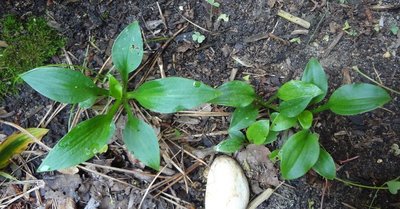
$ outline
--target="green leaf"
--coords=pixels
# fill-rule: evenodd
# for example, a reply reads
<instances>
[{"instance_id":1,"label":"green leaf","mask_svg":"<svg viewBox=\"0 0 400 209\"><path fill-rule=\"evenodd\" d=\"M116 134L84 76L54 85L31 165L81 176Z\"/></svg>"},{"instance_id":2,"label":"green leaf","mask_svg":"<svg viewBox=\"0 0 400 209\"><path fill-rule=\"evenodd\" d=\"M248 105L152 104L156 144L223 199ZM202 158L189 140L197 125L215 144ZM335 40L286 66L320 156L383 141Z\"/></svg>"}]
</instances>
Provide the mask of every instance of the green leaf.
<instances>
[{"instance_id":1,"label":"green leaf","mask_svg":"<svg viewBox=\"0 0 400 209\"><path fill-rule=\"evenodd\" d=\"M215 151L225 153L233 153L241 149L243 145L245 142L245 138L242 132L238 131L234 131L230 133L228 139L224 140L214 147Z\"/></svg>"},{"instance_id":2,"label":"green leaf","mask_svg":"<svg viewBox=\"0 0 400 209\"><path fill-rule=\"evenodd\" d=\"M316 58L311 58L307 64L305 69L301 80L306 82L311 83L317 86L321 89L323 93L315 98L313 99L311 103L316 103L322 101L326 95L327 94L328 86L327 78L323 68L322 67Z\"/></svg>"},{"instance_id":3,"label":"green leaf","mask_svg":"<svg viewBox=\"0 0 400 209\"><path fill-rule=\"evenodd\" d=\"M93 157L97 153L103 149L115 131L115 126L111 119L113 118L108 115L100 115L80 123L62 138L49 153L43 161L38 169L38 172L52 171L71 167L83 162Z\"/></svg>"},{"instance_id":4,"label":"green leaf","mask_svg":"<svg viewBox=\"0 0 400 209\"><path fill-rule=\"evenodd\" d=\"M309 129L311 127L313 119L313 115L310 111L306 110L304 111L299 115L297 117L298 120L303 129Z\"/></svg>"},{"instance_id":5,"label":"green leaf","mask_svg":"<svg viewBox=\"0 0 400 209\"><path fill-rule=\"evenodd\" d=\"M282 101L279 106L279 110L281 114L291 118L294 117L298 116L301 113L306 109L312 98L313 97L300 97L302 98L291 99L293 100Z\"/></svg>"},{"instance_id":6,"label":"green leaf","mask_svg":"<svg viewBox=\"0 0 400 209\"><path fill-rule=\"evenodd\" d=\"M138 21L135 21L129 25L119 34L114 43L112 49L112 60L116 68L120 73L123 80L127 82L128 74L136 69L140 64L142 60L143 56L143 43L142 36L140 28Z\"/></svg>"},{"instance_id":7,"label":"green leaf","mask_svg":"<svg viewBox=\"0 0 400 209\"><path fill-rule=\"evenodd\" d=\"M146 123L133 116L132 114L128 114L128 120L126 124L125 128L123 132L123 139L129 151L142 162L146 165L156 170L159 170L160 164L160 152L157 135L155 133L152 127Z\"/></svg>"},{"instance_id":8,"label":"green leaf","mask_svg":"<svg viewBox=\"0 0 400 209\"><path fill-rule=\"evenodd\" d=\"M348 84L343 86L339 88L333 93L328 102L327 105L334 113L341 115L354 115L370 111L382 106L391 100L391 98L387 92L381 87L365 83L361 83L359 84Z\"/></svg>"},{"instance_id":9,"label":"green leaf","mask_svg":"<svg viewBox=\"0 0 400 209\"><path fill-rule=\"evenodd\" d=\"M97 99L97 97L92 97L88 99L82 102L81 102L78 104L80 108L87 109L91 107L96 103Z\"/></svg>"},{"instance_id":10,"label":"green leaf","mask_svg":"<svg viewBox=\"0 0 400 209\"><path fill-rule=\"evenodd\" d=\"M393 194L397 194L398 192L399 189L400 191L400 181L397 181L394 180L386 182L387 185L390 193Z\"/></svg>"},{"instance_id":11,"label":"green leaf","mask_svg":"<svg viewBox=\"0 0 400 209\"><path fill-rule=\"evenodd\" d=\"M220 95L219 91L200 82L184 78L174 77L169 77L167 78L159 79L146 82L143 84L135 91L128 93L128 97L136 99L142 106L153 111L161 113L171 113L186 109L191 109L208 102Z\"/></svg>"},{"instance_id":12,"label":"green leaf","mask_svg":"<svg viewBox=\"0 0 400 209\"><path fill-rule=\"evenodd\" d=\"M332 180L336 177L336 167L333 159L331 156L325 149L321 148L320 147L320 151L318 159L313 168L316 172L322 176L327 179Z\"/></svg>"},{"instance_id":13,"label":"green leaf","mask_svg":"<svg viewBox=\"0 0 400 209\"><path fill-rule=\"evenodd\" d=\"M246 132L246 135L249 141L252 143L259 145L263 144L266 140L269 133L269 120L260 120L250 125Z\"/></svg>"},{"instance_id":14,"label":"green leaf","mask_svg":"<svg viewBox=\"0 0 400 209\"><path fill-rule=\"evenodd\" d=\"M273 113L271 116L272 122L270 128L270 130L278 132L281 131L286 130L296 125L297 123L297 119L295 118L290 118L282 114L278 113Z\"/></svg>"},{"instance_id":15,"label":"green leaf","mask_svg":"<svg viewBox=\"0 0 400 209\"><path fill-rule=\"evenodd\" d=\"M313 166L317 161L319 157L320 147L318 141L318 136L315 134L313 134L307 130L303 130L291 136L285 143L281 149L282 151L281 162L280 167L282 174L285 179L294 179L302 176L308 172Z\"/></svg>"},{"instance_id":16,"label":"green leaf","mask_svg":"<svg viewBox=\"0 0 400 209\"><path fill-rule=\"evenodd\" d=\"M211 103L216 104L234 107L244 107L252 103L255 98L255 92L252 86L249 84L245 82L241 81L231 81L224 84L217 88L223 94L218 97L210 101Z\"/></svg>"},{"instance_id":17,"label":"green leaf","mask_svg":"<svg viewBox=\"0 0 400 209\"><path fill-rule=\"evenodd\" d=\"M270 130L269 131L268 135L265 141L264 140L264 144L268 144L274 142L276 140L279 133L279 132L274 131Z\"/></svg>"},{"instance_id":18,"label":"green leaf","mask_svg":"<svg viewBox=\"0 0 400 209\"><path fill-rule=\"evenodd\" d=\"M4 168L5 167L9 164L9 160L15 155L20 153L27 149L28 145L33 142L34 142L33 139L26 134L21 132L17 132L5 138L3 142L0 145L0 169ZM29 128L25 130L40 140L48 131L48 129L36 128Z\"/></svg>"},{"instance_id":19,"label":"green leaf","mask_svg":"<svg viewBox=\"0 0 400 209\"><path fill-rule=\"evenodd\" d=\"M109 86L110 96L114 97L116 99L122 99L123 89L121 85L115 77L110 74L109 75Z\"/></svg>"},{"instance_id":20,"label":"green leaf","mask_svg":"<svg viewBox=\"0 0 400 209\"><path fill-rule=\"evenodd\" d=\"M234 131L238 131L242 129L246 128L250 125L255 122L258 115L258 109L252 104L249 105L245 107L240 107L235 110L232 115L230 125L228 132Z\"/></svg>"},{"instance_id":21,"label":"green leaf","mask_svg":"<svg viewBox=\"0 0 400 209\"><path fill-rule=\"evenodd\" d=\"M286 83L282 86L279 89L277 95L279 99L286 101L294 99L296 99L304 97L309 97L313 98L323 93L323 91L316 86L316 85L302 81L297 80L293 80Z\"/></svg>"},{"instance_id":22,"label":"green leaf","mask_svg":"<svg viewBox=\"0 0 400 209\"><path fill-rule=\"evenodd\" d=\"M91 98L96 97L99 95L106 95L109 93L104 89L98 88L93 82L93 81L79 72L63 68L57 67L40 67L29 71L21 75L21 78L33 88L41 94L53 100L63 103L71 103L73 104L85 101Z\"/></svg>"}]
</instances>

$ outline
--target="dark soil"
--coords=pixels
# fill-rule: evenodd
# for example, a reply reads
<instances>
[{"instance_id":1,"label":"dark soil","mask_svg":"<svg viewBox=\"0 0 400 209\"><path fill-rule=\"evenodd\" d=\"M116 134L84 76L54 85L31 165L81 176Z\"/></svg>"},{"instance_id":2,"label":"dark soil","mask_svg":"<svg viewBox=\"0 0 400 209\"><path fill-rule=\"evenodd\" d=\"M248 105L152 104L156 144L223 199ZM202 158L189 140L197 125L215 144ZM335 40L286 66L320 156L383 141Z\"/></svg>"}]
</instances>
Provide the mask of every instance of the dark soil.
<instances>
[{"instance_id":1,"label":"dark soil","mask_svg":"<svg viewBox=\"0 0 400 209\"><path fill-rule=\"evenodd\" d=\"M180 76L199 80L212 86L216 86L228 81L233 71L237 71L235 78L239 80L250 74L250 80L261 96L267 98L283 83L289 80L299 78L309 58L317 56L328 75L331 92L342 84L350 82L371 82L351 68L356 66L369 76L390 88L400 90L400 33L393 35L389 28L393 25L400 26L400 6L397 0L381 1L382 5L391 6L384 9L375 9L378 2L349 0L342 4L338 1L314 3L310 1L257 0L248 2L229 0L220 0L221 6L210 14L210 5L203 1L158 0L166 23L153 26L154 21L162 20L156 2L151 0L133 1L76 1L72 0L58 1L16 1L8 0L1 3L0 16L11 13L24 18L30 15L39 15L47 18L50 25L58 30L68 41L66 49L73 64L78 65L85 63L90 69L99 70L109 56L113 41L121 30L132 21L139 20L148 44L145 49L147 57L151 58L164 42L153 42L155 38L170 37L180 29L186 27L162 53L162 60L166 76ZM400 176L400 155L395 155L392 148L394 144L400 145L400 103L398 94L391 93L393 100L383 108L357 116L347 117L337 116L330 112L324 112L318 115L314 131L320 134L320 142L333 157L338 166L338 177L365 185L380 186L387 181ZM90 204L94 208L137 208L151 180L140 171L152 172L127 156L120 139L116 138L107 152L89 162L136 171L136 175L92 167L88 168L126 182L131 186L116 182L92 172L81 171L74 175L65 175L58 173L32 173L35 178L44 180L47 185L40 190L40 195L31 194L30 198L21 198L7 208L37 208L46 204L62 208L63 200L71 199L80 209ZM299 179L287 182L268 200L257 208L400 208L400 196L384 191L369 190L348 186L338 181L330 181L324 190L325 181L312 172ZM198 138L191 135L227 130L228 117L190 117L175 115L160 115L151 113L146 116L162 134L162 150L170 157L183 149L190 151L202 149L216 144L227 136L205 136ZM196 165L194 170L187 175L188 179L180 181L165 190L165 194L157 195L165 186L151 191L142 208L179 208L175 204L190 208L203 208L207 168L188 155L178 154L176 160L184 171L188 171L191 166ZM6 97L2 105L11 116L3 119L27 128L37 126L53 103L27 87L21 86L20 94ZM68 130L69 107L60 112L48 125L50 131L43 141L50 147ZM275 15L280 8L312 23L307 35L290 35L292 31L302 28ZM132 81L133 85L145 75L152 79L160 77L159 67L147 68ZM333 49L329 47L341 33L345 20L357 33L356 37L344 33ZM22 186L1 185L1 198L22 190ZM268 185L255 182L255 176L248 176L252 181L252 199ZM201 44L194 44L190 36L195 30L203 33L207 39ZM34 171L40 163L43 156L27 161L28 168ZM49 63L67 63L63 53L52 58ZM229 22L216 22L217 16L222 13L229 14ZM206 32L188 23L181 15L210 31ZM2 124L0 133L8 135L14 130ZM161 176L180 174L175 166ZM28 179L26 173L20 171L13 174L19 179ZM172 137L175 129L185 133L179 139ZM301 37L301 44L287 42L296 37ZM215 111L232 111L219 107L208 107ZM269 37L267 33L272 33L285 41ZM379 22L384 23L378 32L374 28ZM10 166L5 172L12 172L18 166ZM237 63L233 58L242 60L247 66ZM177 197L172 204L168 195ZM206 156L205 161L209 163L214 159ZM42 197L43 204L38 203L37 197ZM267 147L272 151L277 143ZM31 149L41 151L36 146Z\"/></svg>"}]
</instances>

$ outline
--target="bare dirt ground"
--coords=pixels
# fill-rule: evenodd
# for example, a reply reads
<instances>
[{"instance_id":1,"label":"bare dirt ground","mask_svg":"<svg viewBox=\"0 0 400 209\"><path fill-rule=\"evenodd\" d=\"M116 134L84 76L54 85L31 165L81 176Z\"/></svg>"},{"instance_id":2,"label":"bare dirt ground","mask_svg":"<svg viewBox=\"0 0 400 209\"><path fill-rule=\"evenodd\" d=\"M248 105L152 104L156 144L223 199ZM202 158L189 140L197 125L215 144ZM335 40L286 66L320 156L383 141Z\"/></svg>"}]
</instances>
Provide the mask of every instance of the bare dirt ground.
<instances>
[{"instance_id":1,"label":"bare dirt ground","mask_svg":"<svg viewBox=\"0 0 400 209\"><path fill-rule=\"evenodd\" d=\"M310 1L260 0L248 1L220 0L220 8L211 10L207 1L159 0L126 1L106 0L81 1L71 0L59 1L53 0L21 1L3 0L0 7L0 16L11 13L19 16L23 19L30 15L45 16L50 24L69 40L66 49L48 63L68 63L68 58L75 65L85 64L96 72L104 65L110 68L109 58L113 40L126 25L135 20L140 22L146 42L146 59L154 59L157 53L162 53L153 66L147 65L132 81L132 87L143 78L149 80L160 77L160 65L167 76L180 76L199 80L212 86L220 85L233 77L240 80L247 75L261 97L268 98L282 83L300 76L309 58L317 56L329 77L330 91L347 82L372 82L351 68L356 65L363 73L385 86L398 90L400 86L400 31L395 36L390 29L393 25L400 26L400 4L397 0L373 1ZM203 208L207 168L195 155L226 138L222 133L227 130L231 109L217 106L206 106L199 110L214 112L211 116L201 117L196 114L181 114L161 115L140 109L156 129L160 131L163 165L170 164L150 188L155 173L127 155L118 133L108 151L94 158L74 175L66 175L58 172L36 173L36 169L46 153L37 146L32 146L33 155L26 153L15 159L14 163L4 170L20 180L31 180L32 184L0 184L0 199L32 189L41 188L18 199L4 208L74 208L67 205L73 205L77 208L138 208L144 194L149 187L147 196L142 204L142 208ZM347 117L337 116L330 112L324 112L318 116L314 131L320 134L320 142L332 155L338 166L338 177L366 185L379 186L385 182L400 176L400 157L393 148L400 143L400 103L398 94L391 92L393 100L383 108L357 116ZM400 196L381 191L351 187L336 181L327 182L311 172L301 179L286 182L267 200L257 208L400 208ZM58 105L41 96L30 88L22 85L19 95L9 95L0 105L9 115L3 119L25 127L36 127L49 110L52 114ZM277 170L263 159L253 159L249 170L245 170L251 186L252 199L266 189L277 185L281 179ZM70 113L76 111L67 105L47 125L51 132L44 138L44 143L51 147L67 132ZM292 34L297 30L305 29L277 16L279 8L310 22L312 26L301 34ZM233 156L243 164L246 152L267 150L249 146ZM195 30L207 36L203 44L194 43L191 36ZM8 135L15 131L10 126L0 125L0 133ZM341 30L347 20L354 33L349 34ZM217 17L223 13L229 15L229 22L217 21ZM175 37L164 51L161 46L176 33ZM208 165L216 155L205 156L203 160ZM279 141L266 147L273 151ZM300 43L289 41L300 37ZM81 120L86 119L86 114L81 113Z\"/></svg>"}]
</instances>

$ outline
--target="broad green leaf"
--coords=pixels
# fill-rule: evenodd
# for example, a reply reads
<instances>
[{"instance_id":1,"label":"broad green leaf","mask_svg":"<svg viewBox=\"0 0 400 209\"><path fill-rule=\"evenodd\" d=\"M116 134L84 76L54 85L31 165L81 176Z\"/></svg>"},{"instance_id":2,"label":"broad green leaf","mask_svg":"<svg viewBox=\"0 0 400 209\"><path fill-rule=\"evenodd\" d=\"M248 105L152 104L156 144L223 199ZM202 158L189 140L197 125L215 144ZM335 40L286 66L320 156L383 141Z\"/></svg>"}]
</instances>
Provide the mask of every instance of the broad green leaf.
<instances>
[{"instance_id":1,"label":"broad green leaf","mask_svg":"<svg viewBox=\"0 0 400 209\"><path fill-rule=\"evenodd\" d=\"M265 141L264 140L264 144L268 144L274 142L276 140L279 133L279 132L274 131L270 130L269 131L268 135Z\"/></svg>"},{"instance_id":2,"label":"broad green leaf","mask_svg":"<svg viewBox=\"0 0 400 209\"><path fill-rule=\"evenodd\" d=\"M9 161L14 155L19 154L25 150L28 146L29 144L34 142L33 139L26 134L21 132L17 132L5 138L3 142L0 145L0 169L4 168L5 167L9 164ZM48 131L48 129L36 128L29 128L25 130L40 140Z\"/></svg>"},{"instance_id":3,"label":"broad green leaf","mask_svg":"<svg viewBox=\"0 0 400 209\"><path fill-rule=\"evenodd\" d=\"M293 80L286 83L282 86L279 89L277 95L279 99L286 101L299 98L305 97L309 97L313 98L323 93L323 91L316 86L316 85L302 81L297 80Z\"/></svg>"},{"instance_id":4,"label":"broad green leaf","mask_svg":"<svg viewBox=\"0 0 400 209\"><path fill-rule=\"evenodd\" d=\"M229 132L236 131L246 128L256 121L258 114L258 109L252 104L250 104L249 106L236 108L232 115L229 129L228 130Z\"/></svg>"},{"instance_id":5,"label":"broad green leaf","mask_svg":"<svg viewBox=\"0 0 400 209\"><path fill-rule=\"evenodd\" d=\"M282 101L279 106L279 108L280 114L284 115L288 117L295 117L297 116L306 109L312 98L313 97L299 97L301 98L291 99L293 100Z\"/></svg>"},{"instance_id":6,"label":"broad green leaf","mask_svg":"<svg viewBox=\"0 0 400 209\"><path fill-rule=\"evenodd\" d=\"M222 94L218 97L210 101L211 103L216 104L234 107L244 107L252 103L255 98L256 95L254 90L252 86L249 84L245 82L241 81L231 81L224 84L217 88Z\"/></svg>"},{"instance_id":7,"label":"broad green leaf","mask_svg":"<svg viewBox=\"0 0 400 209\"><path fill-rule=\"evenodd\" d=\"M393 180L391 181L386 182L387 185L390 193L393 194L397 194L398 192L399 189L400 191L400 181Z\"/></svg>"},{"instance_id":8,"label":"broad green leaf","mask_svg":"<svg viewBox=\"0 0 400 209\"><path fill-rule=\"evenodd\" d=\"M80 108L87 109L91 107L96 103L97 99L97 97L93 97L89 98L89 99L79 103L80 104L78 104Z\"/></svg>"},{"instance_id":9,"label":"broad green leaf","mask_svg":"<svg viewBox=\"0 0 400 209\"><path fill-rule=\"evenodd\" d=\"M313 134L307 130L303 130L291 136L285 143L281 149L282 153L280 167L282 174L285 179L294 179L302 176L308 172L314 165L317 161L319 157L320 147L318 141L318 136L315 134Z\"/></svg>"},{"instance_id":10,"label":"broad green leaf","mask_svg":"<svg viewBox=\"0 0 400 209\"><path fill-rule=\"evenodd\" d=\"M137 20L129 25L119 34L114 43L112 49L112 61L116 68L120 73L123 80L127 82L128 74L136 69L140 64L142 60L143 56L143 42L140 27Z\"/></svg>"},{"instance_id":11,"label":"broad green leaf","mask_svg":"<svg viewBox=\"0 0 400 209\"><path fill-rule=\"evenodd\" d=\"M297 118L290 118L282 114L278 113L276 113L275 115L274 113L274 118L271 114L271 119L273 118L272 123L271 122L270 130L278 132L281 131L286 130L296 125L297 123Z\"/></svg>"},{"instance_id":12,"label":"broad green leaf","mask_svg":"<svg viewBox=\"0 0 400 209\"><path fill-rule=\"evenodd\" d=\"M331 156L325 149L321 148L320 147L320 151L318 159L313 168L316 172L322 176L327 179L332 180L336 177L336 167L333 159Z\"/></svg>"},{"instance_id":13,"label":"broad green leaf","mask_svg":"<svg viewBox=\"0 0 400 209\"><path fill-rule=\"evenodd\" d=\"M306 110L304 111L299 115L297 117L298 120L303 129L309 129L311 127L313 119L313 115L310 111Z\"/></svg>"},{"instance_id":14,"label":"broad green leaf","mask_svg":"<svg viewBox=\"0 0 400 209\"><path fill-rule=\"evenodd\" d=\"M337 114L342 115L354 115L370 111L382 106L391 100L391 98L387 92L381 87L370 84L364 83L358 84L348 84L341 87L334 91L329 100L327 104L331 111Z\"/></svg>"},{"instance_id":15,"label":"broad green leaf","mask_svg":"<svg viewBox=\"0 0 400 209\"><path fill-rule=\"evenodd\" d=\"M307 64L305 69L301 80L306 82L311 83L319 87L323 92L323 93L312 100L312 103L316 103L322 101L326 95L327 94L328 86L327 78L323 68L316 58L311 58Z\"/></svg>"},{"instance_id":16,"label":"broad green leaf","mask_svg":"<svg viewBox=\"0 0 400 209\"><path fill-rule=\"evenodd\" d=\"M220 95L219 91L200 82L189 79L176 77L169 77L167 78L159 79L146 82L133 92L128 93L128 97L136 99L142 106L155 112L164 113L171 113L187 109L191 109L208 102Z\"/></svg>"},{"instance_id":17,"label":"broad green leaf","mask_svg":"<svg viewBox=\"0 0 400 209\"><path fill-rule=\"evenodd\" d=\"M269 124L270 126L269 120L259 120L249 126L246 131L246 135L249 141L252 143L259 145L263 144L266 140L269 133Z\"/></svg>"},{"instance_id":18,"label":"broad green leaf","mask_svg":"<svg viewBox=\"0 0 400 209\"><path fill-rule=\"evenodd\" d=\"M100 115L80 123L62 138L49 153L43 161L38 169L38 172L52 171L66 168L77 165L93 157L97 153L101 151L107 143L115 131L115 126L111 119L113 118L108 115Z\"/></svg>"},{"instance_id":19,"label":"broad green leaf","mask_svg":"<svg viewBox=\"0 0 400 209\"><path fill-rule=\"evenodd\" d=\"M98 88L93 82L93 81L79 72L63 68L57 67L40 67L29 71L21 75L21 78L33 88L41 94L53 100L63 103L71 103L73 104L85 101L91 98L96 97L99 95L106 95L109 93L104 89Z\"/></svg>"},{"instance_id":20,"label":"broad green leaf","mask_svg":"<svg viewBox=\"0 0 400 209\"><path fill-rule=\"evenodd\" d=\"M109 86L110 96L114 97L116 99L122 99L123 89L121 85L115 77L110 74L109 77Z\"/></svg>"},{"instance_id":21,"label":"broad green leaf","mask_svg":"<svg viewBox=\"0 0 400 209\"><path fill-rule=\"evenodd\" d=\"M238 131L234 131L230 133L228 139L224 140L214 147L215 151L226 153L233 153L241 149L243 145L245 142L245 138L242 132Z\"/></svg>"},{"instance_id":22,"label":"broad green leaf","mask_svg":"<svg viewBox=\"0 0 400 209\"><path fill-rule=\"evenodd\" d=\"M159 170L160 162L160 151L157 136L151 126L128 113L128 120L126 124L125 128L123 132L123 139L129 151L137 158L146 165L156 170Z\"/></svg>"}]
</instances>

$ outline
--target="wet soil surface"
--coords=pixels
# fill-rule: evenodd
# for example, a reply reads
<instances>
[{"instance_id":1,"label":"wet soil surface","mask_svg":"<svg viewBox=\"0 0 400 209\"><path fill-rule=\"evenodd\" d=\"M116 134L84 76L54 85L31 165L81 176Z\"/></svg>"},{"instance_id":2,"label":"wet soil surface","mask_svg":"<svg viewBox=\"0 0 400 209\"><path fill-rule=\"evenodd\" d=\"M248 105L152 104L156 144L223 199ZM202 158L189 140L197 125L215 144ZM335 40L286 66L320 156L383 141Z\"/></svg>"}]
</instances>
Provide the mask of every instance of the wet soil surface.
<instances>
[{"instance_id":1,"label":"wet soil surface","mask_svg":"<svg viewBox=\"0 0 400 209\"><path fill-rule=\"evenodd\" d=\"M76 65L83 65L97 72L102 66L111 67L106 62L110 55L112 43L118 34L126 25L135 20L140 22L146 42L145 46L146 58L151 59L164 43L177 32L182 29L162 53L158 63L152 67L148 66L132 80L132 88L145 76L148 80L160 77L160 64L167 76L180 76L199 80L212 86L220 85L232 78L240 80L247 75L259 94L267 99L283 82L299 78L309 58L317 56L328 75L330 92L342 85L351 82L370 82L367 78L352 70L355 65L368 76L390 88L400 90L400 31L395 36L390 29L393 25L400 26L400 5L398 1L351 1L306 1L260 0L250 1L220 0L221 6L212 10L206 1L159 0L125 1L108 0L100 1L53 0L43 1L18 1L4 0L0 7L0 16L11 13L24 18L30 15L46 16L50 25L68 39L66 49L48 63L72 63ZM155 173L145 167L127 153L118 133L107 151L88 162L128 170L121 172L88 164L84 167L93 171L81 170L73 175L34 172L45 155L44 150L35 146L31 148L36 156L24 154L5 170L21 180L37 180L46 184L37 191L10 204L8 208L78 208L137 208ZM391 92L393 100L383 108L357 116L346 117L327 112L320 113L312 130L320 134L320 142L333 157L338 166L338 177L365 185L380 186L387 181L400 176L400 156L395 148L400 144L400 106L399 95ZM206 135L227 130L229 116L194 117L178 115L160 115L142 110L145 116L160 133L163 165L172 159L179 168L170 166L161 174L162 178L154 182L141 208L203 208L207 167L190 154L215 145L227 136L222 134ZM287 181L267 200L257 208L400 208L400 196L388 192L351 187L337 181L326 182L313 172L297 180ZM0 105L9 116L2 119L15 123L23 127L36 127L49 111L53 112L58 105L41 96L27 86L21 86L20 95L6 97ZM250 181L252 199L269 187L276 186L277 167L269 165L255 168L255 172L245 172ZM43 140L51 148L67 131L72 107L66 106L46 126L51 130ZM277 16L279 8L312 23L308 31ZM22 185L2 185L0 189L1 198L25 191ZM205 41L199 45L190 38L194 30L206 35ZM206 105L203 110L217 112L229 112L233 109ZM351 35L341 31L346 20L356 34ZM0 133L8 135L14 131L10 126L0 125ZM229 15L229 22L216 20L221 13ZM215 155L203 158L206 163L211 163ZM280 141L266 147L273 151ZM172 183L162 184L165 179L177 179ZM294 38L300 38L301 42L289 42ZM81 121L87 119L87 115L82 113ZM35 184L29 184L27 189L34 188ZM233 155L240 161L240 153ZM177 137L176 130L184 134ZM179 170L185 171L187 175L183 176ZM269 169L269 174L262 168Z\"/></svg>"}]
</instances>

